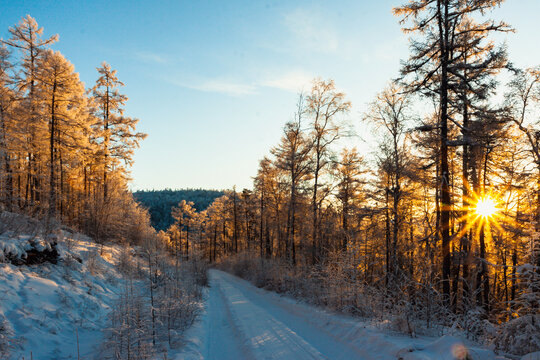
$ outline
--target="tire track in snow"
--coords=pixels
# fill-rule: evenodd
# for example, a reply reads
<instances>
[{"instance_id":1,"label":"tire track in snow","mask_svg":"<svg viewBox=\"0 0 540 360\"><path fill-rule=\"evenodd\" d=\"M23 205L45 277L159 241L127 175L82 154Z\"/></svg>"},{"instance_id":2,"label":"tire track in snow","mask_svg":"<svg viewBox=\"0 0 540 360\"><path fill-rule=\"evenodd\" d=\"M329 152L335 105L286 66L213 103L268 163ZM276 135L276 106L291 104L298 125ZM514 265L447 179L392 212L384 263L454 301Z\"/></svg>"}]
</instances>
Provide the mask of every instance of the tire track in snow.
<instances>
[{"instance_id":1,"label":"tire track in snow","mask_svg":"<svg viewBox=\"0 0 540 360\"><path fill-rule=\"evenodd\" d=\"M211 285L219 288L222 299L222 311L227 313L226 317L230 319L230 324L236 334L236 339L246 358L261 359L328 359L321 352L283 323L275 318L263 308L250 301L220 272L211 271ZM215 358L209 355L214 353L210 350L208 354L210 359ZM213 331L213 337L217 334ZM216 341L209 341L215 343L220 343Z\"/></svg>"},{"instance_id":2,"label":"tire track in snow","mask_svg":"<svg viewBox=\"0 0 540 360\"><path fill-rule=\"evenodd\" d=\"M247 281L227 273L221 273L227 278L229 282L245 295L252 302L257 303L267 309L276 318L280 320L313 344L320 351L333 360L344 360L354 359L373 360L388 359L388 355L381 356L371 351L364 341L357 343L350 340L362 338L369 343L380 341L381 334L374 334L364 328L361 323L343 319L339 315L331 314L310 307L306 313L306 307L293 301L288 301L277 294L255 287ZM386 348L395 346L388 342ZM340 331L336 332L335 327L340 327ZM394 350L398 351L399 347Z\"/></svg>"},{"instance_id":3,"label":"tire track in snow","mask_svg":"<svg viewBox=\"0 0 540 360\"><path fill-rule=\"evenodd\" d=\"M219 283L211 280L209 297L208 302L208 315L207 336L205 358L212 359L234 360L243 359L249 359L254 358L237 342L240 335L235 325L229 309L226 305L226 300L223 294Z\"/></svg>"}]
</instances>

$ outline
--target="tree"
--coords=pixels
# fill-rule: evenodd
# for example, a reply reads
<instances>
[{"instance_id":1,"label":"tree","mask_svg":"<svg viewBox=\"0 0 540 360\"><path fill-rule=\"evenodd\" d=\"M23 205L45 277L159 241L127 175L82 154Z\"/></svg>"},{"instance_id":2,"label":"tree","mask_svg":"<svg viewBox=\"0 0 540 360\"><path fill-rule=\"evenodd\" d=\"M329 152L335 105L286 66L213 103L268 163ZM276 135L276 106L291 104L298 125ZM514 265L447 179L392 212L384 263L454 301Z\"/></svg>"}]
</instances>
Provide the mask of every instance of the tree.
<instances>
[{"instance_id":1,"label":"tree","mask_svg":"<svg viewBox=\"0 0 540 360\"><path fill-rule=\"evenodd\" d=\"M179 244L181 244L182 240L182 233L184 230L186 234L185 241L185 255L186 259L189 259L189 240L190 228L195 217L196 212L193 201L187 202L183 199L178 205L172 209L172 215L176 222L175 223L180 233Z\"/></svg>"},{"instance_id":2,"label":"tree","mask_svg":"<svg viewBox=\"0 0 540 360\"><path fill-rule=\"evenodd\" d=\"M259 163L259 167L257 175L254 179L254 187L259 197L259 237L260 257L272 258L272 249L273 248L269 232L270 221L268 211L272 190L276 180L273 175L275 171L271 161L265 156Z\"/></svg>"},{"instance_id":3,"label":"tree","mask_svg":"<svg viewBox=\"0 0 540 360\"><path fill-rule=\"evenodd\" d=\"M377 96L377 100L372 103L367 119L385 130L387 140L381 146L381 152L384 158L381 160L382 170L387 174L387 186L384 193L391 195L392 199L392 205L391 209L392 217L391 221L392 227L392 238L387 250L387 264L389 275L395 279L397 275L400 254L397 253L399 231L402 221L400 214L402 210L400 207L404 192L402 186L403 177L405 176L407 158L405 154L404 137L408 115L407 113L410 102L407 94L403 92L400 88L394 85L391 85Z\"/></svg>"},{"instance_id":4,"label":"tree","mask_svg":"<svg viewBox=\"0 0 540 360\"><path fill-rule=\"evenodd\" d=\"M9 40L2 40L2 43L19 50L22 56L21 75L23 76L16 79L16 83L17 89L25 94L24 101L28 111L25 112L27 118L22 122L25 127L25 134L26 138L25 145L27 156L26 203L28 205L40 200L38 168L38 164L41 156L40 152L41 148L38 141L41 137L40 131L44 128L39 112L40 108L35 92L37 81L36 77L38 72L38 61L43 55L48 46L58 41L58 35L54 35L46 39L42 39L43 30L31 16L27 15L14 27L8 29L11 35Z\"/></svg>"},{"instance_id":5,"label":"tree","mask_svg":"<svg viewBox=\"0 0 540 360\"><path fill-rule=\"evenodd\" d=\"M535 267L536 275L528 269L531 278L535 278L528 287L536 292L536 302L540 301L539 288L540 280L540 130L538 129L540 122L537 117L537 111L540 107L540 68L530 68L523 70L517 70L509 85L509 92L507 95L507 101L511 109L510 119L524 136L528 147L528 151L536 168L535 211L533 220L534 226L534 230L531 235L530 258L530 265Z\"/></svg>"},{"instance_id":6,"label":"tree","mask_svg":"<svg viewBox=\"0 0 540 360\"><path fill-rule=\"evenodd\" d=\"M284 133L279 145L271 150L276 159L275 161L276 167L286 172L289 191L289 199L287 215L286 237L285 242L285 253L287 258L293 265L296 264L295 225L298 193L302 184L308 177L311 172L311 162L310 155L312 148L312 143L307 137L302 127L302 119L305 112L304 103L304 97L300 95L297 105L297 111L295 115L295 120L287 123L284 128Z\"/></svg>"},{"instance_id":7,"label":"tree","mask_svg":"<svg viewBox=\"0 0 540 360\"><path fill-rule=\"evenodd\" d=\"M9 211L13 210L14 195L13 192L13 170L12 161L13 145L17 143L18 135L15 131L16 125L16 118L14 113L14 109L16 101L16 92L10 88L12 80L9 73L13 67L10 61L10 51L2 44L0 44L0 158L2 162L2 168L3 172L0 181L0 188L2 192L0 196L0 201L3 202Z\"/></svg>"},{"instance_id":8,"label":"tree","mask_svg":"<svg viewBox=\"0 0 540 360\"><path fill-rule=\"evenodd\" d=\"M312 263L318 262L318 253L319 241L318 237L320 232L318 216L320 205L324 198L320 196L319 187L324 185L320 184L321 177L328 168L331 163L330 158L331 153L330 148L331 144L338 140L342 131L342 127L336 118L341 114L348 112L351 106L350 102L345 100L345 94L336 90L335 85L333 80L324 81L320 79L314 79L311 94L307 97L307 103L306 112L312 118L311 127L311 137L313 144L313 164L312 169L313 183L311 208L312 212Z\"/></svg>"},{"instance_id":9,"label":"tree","mask_svg":"<svg viewBox=\"0 0 540 360\"><path fill-rule=\"evenodd\" d=\"M213 203L209 206L207 210L208 220L208 224L206 228L209 233L208 236L210 237L209 244L209 252L208 256L210 261L214 262L217 260L217 256L221 254L218 249L218 233L222 236L224 235L222 231L218 231L225 228L226 210L226 204L229 200L226 195L216 198ZM224 244L224 239L222 239L221 243Z\"/></svg>"},{"instance_id":10,"label":"tree","mask_svg":"<svg viewBox=\"0 0 540 360\"><path fill-rule=\"evenodd\" d=\"M45 105L45 113L49 126L49 217L53 218L56 216L57 200L56 169L63 156L61 149L75 149L84 146L86 125L84 115L81 117L81 110L87 110L84 95L85 91L77 73L74 72L74 67L58 52L48 51L41 59L38 73L36 77L39 81L37 89L40 99Z\"/></svg>"},{"instance_id":11,"label":"tree","mask_svg":"<svg viewBox=\"0 0 540 360\"><path fill-rule=\"evenodd\" d=\"M363 159L359 154L356 148L350 149L343 149L341 153L341 158L337 167L337 177L338 181L337 188L338 190L337 197L341 203L341 219L343 235L343 240L341 245L343 251L347 251L348 246L348 242L351 236L350 232L349 219L361 198L360 189L361 191L362 181L360 177L364 172L362 168L363 163Z\"/></svg>"},{"instance_id":12,"label":"tree","mask_svg":"<svg viewBox=\"0 0 540 360\"><path fill-rule=\"evenodd\" d=\"M134 148L138 147L140 141L146 137L146 134L133 132L139 120L124 116L124 111L123 107L128 100L127 96L120 93L118 88L125 85L116 77L116 70L112 70L109 64L104 62L101 67L97 68L98 72L100 76L92 90L95 103L97 107L96 112L96 117L100 120L94 126L96 131L100 134L97 141L101 146L101 150L103 161L103 198L106 202L108 193L107 176L108 172L115 166L117 161L123 161L126 165L131 165L133 152Z\"/></svg>"},{"instance_id":13,"label":"tree","mask_svg":"<svg viewBox=\"0 0 540 360\"><path fill-rule=\"evenodd\" d=\"M471 17L478 13L483 13L503 2L503 0L477 0L464 2L459 0L413 0L405 5L394 8L394 14L402 17L401 23L411 22L411 26L403 29L407 33L415 32L422 36L420 40L411 39L411 57L404 63L401 74L405 77L410 75L413 79L407 80L410 90L422 92L424 95L437 98L439 109L439 121L440 173L439 185L441 189L441 205L440 226L442 241L442 282L443 292L448 302L450 298L450 274L451 268L450 245L450 219L451 207L450 178L448 160L448 141L449 121L457 122L449 116L450 99L449 95L458 69L462 66L463 62L456 61L460 58L459 48L461 44L453 42L460 31L469 32L476 31L486 35L493 31L505 29L507 25L503 23L495 24L492 20L477 24L473 27L459 27L463 22L465 18Z\"/></svg>"},{"instance_id":14,"label":"tree","mask_svg":"<svg viewBox=\"0 0 540 360\"><path fill-rule=\"evenodd\" d=\"M488 125L494 123L493 119L500 110L496 109L489 109L488 101L497 86L494 76L507 65L507 57L505 48L496 48L493 42L487 41L487 37L491 31L511 31L505 23L498 24L490 23L479 24L469 16L463 16L454 33L453 44L453 64L449 67L449 71L456 79L448 85L453 95L449 99L456 112L461 114L462 120L459 128L461 132L461 139L454 141L453 146L462 146L462 204L461 231L456 237L460 238L460 255L454 282L456 291L460 272L459 265L462 264L462 277L463 297L468 300L470 296L470 252L472 236L468 222L471 216L469 209L474 205L470 203L470 198L479 195L480 185L474 169L483 148L478 140L484 135L483 129L489 129ZM457 305L458 295L454 294L454 305ZM483 282L488 285L487 277ZM488 298L487 291L483 299Z\"/></svg>"}]
</instances>

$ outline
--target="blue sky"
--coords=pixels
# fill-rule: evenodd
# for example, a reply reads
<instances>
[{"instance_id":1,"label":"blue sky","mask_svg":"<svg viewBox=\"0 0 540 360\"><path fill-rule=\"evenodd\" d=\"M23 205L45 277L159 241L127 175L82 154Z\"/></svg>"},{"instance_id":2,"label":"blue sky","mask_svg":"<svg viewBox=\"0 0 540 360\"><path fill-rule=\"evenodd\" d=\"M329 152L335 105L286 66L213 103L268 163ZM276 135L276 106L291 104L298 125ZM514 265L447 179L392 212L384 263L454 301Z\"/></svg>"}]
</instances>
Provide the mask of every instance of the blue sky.
<instances>
[{"instance_id":1,"label":"blue sky","mask_svg":"<svg viewBox=\"0 0 540 360\"><path fill-rule=\"evenodd\" d=\"M97 78L95 68L103 61L109 62L125 85L123 91L130 99L126 107L127 114L140 118L139 129L149 135L137 152L132 173L134 189L199 187L210 188L250 187L260 159L279 141L283 124L291 118L299 89L309 90L309 80L315 77L332 78L354 104L348 119L355 126L359 137L347 141L368 153L370 133L359 121L368 103L399 72L400 60L408 56L407 37L401 33L398 21L391 13L391 8L404 2L387 0L373 1L174 1L170 0L150 1L18 1L0 0L0 37L8 37L7 29L29 13L45 29L45 35L60 34L60 42L55 45L76 67L88 88ZM493 18L506 21L517 29L515 34L497 36L497 41L507 41L511 60L518 66L540 65L540 48L536 37L540 30L536 17L540 12L540 0L509 0L491 14Z\"/></svg>"}]
</instances>

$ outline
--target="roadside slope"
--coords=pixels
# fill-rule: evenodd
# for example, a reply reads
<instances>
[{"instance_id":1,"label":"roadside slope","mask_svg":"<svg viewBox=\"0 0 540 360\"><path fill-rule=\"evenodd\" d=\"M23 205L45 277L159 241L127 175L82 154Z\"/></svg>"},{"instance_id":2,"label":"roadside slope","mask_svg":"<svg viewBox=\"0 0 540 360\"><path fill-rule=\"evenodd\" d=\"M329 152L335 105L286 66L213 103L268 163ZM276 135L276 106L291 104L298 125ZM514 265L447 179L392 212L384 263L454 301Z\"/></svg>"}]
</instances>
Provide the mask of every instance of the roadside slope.
<instances>
[{"instance_id":1,"label":"roadside slope","mask_svg":"<svg viewBox=\"0 0 540 360\"><path fill-rule=\"evenodd\" d=\"M210 288L206 305L206 312L202 320L191 334L191 340L185 351L178 355L177 359L331 359L401 359L408 360L431 359L461 359L468 353L469 359L502 359L489 350L475 347L451 336L444 336L438 339L426 337L412 338L389 333L372 327L356 319L329 313L321 310L255 287L249 283L232 275L216 270L210 270Z\"/></svg>"},{"instance_id":2,"label":"roadside slope","mask_svg":"<svg viewBox=\"0 0 540 360\"><path fill-rule=\"evenodd\" d=\"M104 246L102 256L100 246L83 235L64 233L58 240L59 262L55 264L46 262L38 265L28 265L16 266L9 263L0 263L0 325L9 339L5 339L5 345L9 345L10 359L30 359L32 354L33 359L77 359L77 333L79 340L79 350L81 358L93 359L103 338L103 331L109 324L108 315L122 288L122 275L118 272L116 261L120 256L121 246ZM13 236L3 235L0 239L4 252L17 250L6 246L14 243ZM24 243L24 239L16 239L18 243Z\"/></svg>"}]
</instances>

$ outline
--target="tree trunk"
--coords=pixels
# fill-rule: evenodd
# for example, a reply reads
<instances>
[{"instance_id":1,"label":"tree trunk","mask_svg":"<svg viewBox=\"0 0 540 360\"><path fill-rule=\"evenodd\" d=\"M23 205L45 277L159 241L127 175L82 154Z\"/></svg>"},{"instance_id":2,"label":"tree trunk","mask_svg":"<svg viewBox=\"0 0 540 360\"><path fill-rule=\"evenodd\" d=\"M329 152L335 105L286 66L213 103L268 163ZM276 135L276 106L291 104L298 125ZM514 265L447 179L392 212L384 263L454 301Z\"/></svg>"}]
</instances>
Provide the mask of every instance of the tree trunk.
<instances>
[{"instance_id":1,"label":"tree trunk","mask_svg":"<svg viewBox=\"0 0 540 360\"><path fill-rule=\"evenodd\" d=\"M51 101L51 107L50 130L50 170L49 187L50 185L49 194L49 220L56 216L56 205L55 170L55 155L54 157L55 149L55 139L56 125L55 110L56 102L55 104L56 86L56 80L53 85L53 89Z\"/></svg>"},{"instance_id":2,"label":"tree trunk","mask_svg":"<svg viewBox=\"0 0 540 360\"><path fill-rule=\"evenodd\" d=\"M238 254L238 234L237 213L237 199L236 190L234 190L233 195L233 242L234 252Z\"/></svg>"},{"instance_id":3,"label":"tree trunk","mask_svg":"<svg viewBox=\"0 0 540 360\"><path fill-rule=\"evenodd\" d=\"M451 268L450 247L450 219L451 197L449 185L448 146L448 70L449 55L448 53L449 35L449 27L448 0L438 0L438 13L439 37L441 56L440 108L440 165L441 177L440 181L441 187L441 217L442 255L443 264L442 269L442 284L445 301L448 305L451 296L450 291L450 272ZM443 8L441 10L441 1Z\"/></svg>"},{"instance_id":4,"label":"tree trunk","mask_svg":"<svg viewBox=\"0 0 540 360\"><path fill-rule=\"evenodd\" d=\"M311 253L312 257L312 264L316 264L318 261L318 254L317 250L318 242L318 203L317 199L318 189L318 183L320 167L320 161L321 155L319 149L321 139L317 138L316 153L316 161L314 175L314 182L312 198L312 249Z\"/></svg>"},{"instance_id":5,"label":"tree trunk","mask_svg":"<svg viewBox=\"0 0 540 360\"><path fill-rule=\"evenodd\" d=\"M390 225L389 202L389 178L388 180L385 196L385 244L386 266L385 283L387 287L390 281L390 277L392 272L392 265L390 245Z\"/></svg>"},{"instance_id":6,"label":"tree trunk","mask_svg":"<svg viewBox=\"0 0 540 360\"><path fill-rule=\"evenodd\" d=\"M260 250L260 257L263 258L264 256L264 251L263 240L264 236L263 233L263 229L264 223L263 225L264 215L264 194L261 190L260 201L260 226L259 230Z\"/></svg>"}]
</instances>

